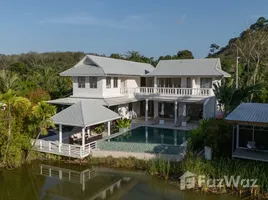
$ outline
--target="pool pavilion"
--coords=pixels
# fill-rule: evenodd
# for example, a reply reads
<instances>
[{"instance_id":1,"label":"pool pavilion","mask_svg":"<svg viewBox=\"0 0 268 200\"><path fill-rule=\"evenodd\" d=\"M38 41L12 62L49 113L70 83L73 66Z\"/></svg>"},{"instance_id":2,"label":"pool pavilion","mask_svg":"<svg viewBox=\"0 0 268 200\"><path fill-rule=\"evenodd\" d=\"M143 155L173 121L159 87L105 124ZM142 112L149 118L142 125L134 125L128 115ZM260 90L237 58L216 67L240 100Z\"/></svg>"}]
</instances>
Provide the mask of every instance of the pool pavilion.
<instances>
[{"instance_id":1,"label":"pool pavilion","mask_svg":"<svg viewBox=\"0 0 268 200\"><path fill-rule=\"evenodd\" d=\"M52 117L55 125L58 125L58 134L40 139L35 143L35 149L41 152L49 153L71 157L76 158L83 158L89 155L92 149L96 149L98 144L95 142L103 136L101 134L97 135L92 135L91 127L98 124L105 123L107 130L107 135L110 135L111 125L111 121L121 118L118 114L103 106L97 102L92 101L82 100L63 110ZM72 131L68 132L63 132L63 126L75 127Z\"/></svg>"},{"instance_id":2,"label":"pool pavilion","mask_svg":"<svg viewBox=\"0 0 268 200\"><path fill-rule=\"evenodd\" d=\"M238 107L225 118L225 120L233 124L232 145L232 157L236 158L240 158L254 160L263 161L268 162L268 104L256 103L241 103Z\"/></svg>"}]
</instances>

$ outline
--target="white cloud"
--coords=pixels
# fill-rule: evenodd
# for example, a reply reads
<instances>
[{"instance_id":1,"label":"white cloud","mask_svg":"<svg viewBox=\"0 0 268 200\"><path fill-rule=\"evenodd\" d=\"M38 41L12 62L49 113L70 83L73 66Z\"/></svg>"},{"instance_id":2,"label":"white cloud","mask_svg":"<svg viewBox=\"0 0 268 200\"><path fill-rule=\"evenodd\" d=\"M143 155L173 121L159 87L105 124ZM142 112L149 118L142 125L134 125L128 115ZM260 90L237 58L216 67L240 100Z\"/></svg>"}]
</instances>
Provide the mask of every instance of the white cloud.
<instances>
[{"instance_id":1,"label":"white cloud","mask_svg":"<svg viewBox=\"0 0 268 200\"><path fill-rule=\"evenodd\" d=\"M78 14L74 15L64 16L53 18L41 20L40 23L50 23L61 24L82 25L89 25L104 26L112 28L127 29L134 29L150 27L151 23L146 20L143 16L139 15L134 15L128 16L121 20L115 20L102 18L98 18L94 16L83 13L82 14Z\"/></svg>"}]
</instances>

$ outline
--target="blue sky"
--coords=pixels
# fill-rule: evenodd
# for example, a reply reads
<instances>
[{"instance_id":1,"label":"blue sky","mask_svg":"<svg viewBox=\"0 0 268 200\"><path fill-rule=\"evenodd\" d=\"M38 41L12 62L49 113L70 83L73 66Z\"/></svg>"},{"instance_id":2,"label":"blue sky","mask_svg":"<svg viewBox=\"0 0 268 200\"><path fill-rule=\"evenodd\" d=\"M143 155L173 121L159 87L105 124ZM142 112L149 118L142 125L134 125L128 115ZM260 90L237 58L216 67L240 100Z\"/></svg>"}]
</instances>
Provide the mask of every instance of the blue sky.
<instances>
[{"instance_id":1,"label":"blue sky","mask_svg":"<svg viewBox=\"0 0 268 200\"><path fill-rule=\"evenodd\" d=\"M146 56L150 56L157 57L161 55L174 54L179 50L188 49L192 51L195 57L200 58L207 55L211 43L216 43L221 46L226 45L230 38L237 36L240 32L251 24L260 16L268 17L268 0L226 0L222 1L210 0L186 0L182 1L178 0L48 0L44 1L30 0L6 0L4 1L0 0L0 53L6 54L23 53L31 51L43 52L50 51L72 51L95 52L101 54L119 53L122 54L129 50L133 50L138 51Z\"/></svg>"}]
</instances>

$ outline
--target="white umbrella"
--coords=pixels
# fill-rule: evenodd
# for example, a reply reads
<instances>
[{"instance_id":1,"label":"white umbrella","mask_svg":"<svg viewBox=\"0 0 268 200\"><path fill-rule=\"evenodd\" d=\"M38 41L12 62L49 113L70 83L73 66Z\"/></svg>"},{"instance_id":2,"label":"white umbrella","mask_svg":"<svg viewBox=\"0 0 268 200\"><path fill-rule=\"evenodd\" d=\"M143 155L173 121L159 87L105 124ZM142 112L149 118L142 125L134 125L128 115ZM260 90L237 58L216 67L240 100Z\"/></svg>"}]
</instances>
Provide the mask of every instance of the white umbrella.
<instances>
[{"instance_id":1,"label":"white umbrella","mask_svg":"<svg viewBox=\"0 0 268 200\"><path fill-rule=\"evenodd\" d=\"M161 110L160 114L163 115L164 115L164 104L163 102L161 106Z\"/></svg>"}]
</instances>

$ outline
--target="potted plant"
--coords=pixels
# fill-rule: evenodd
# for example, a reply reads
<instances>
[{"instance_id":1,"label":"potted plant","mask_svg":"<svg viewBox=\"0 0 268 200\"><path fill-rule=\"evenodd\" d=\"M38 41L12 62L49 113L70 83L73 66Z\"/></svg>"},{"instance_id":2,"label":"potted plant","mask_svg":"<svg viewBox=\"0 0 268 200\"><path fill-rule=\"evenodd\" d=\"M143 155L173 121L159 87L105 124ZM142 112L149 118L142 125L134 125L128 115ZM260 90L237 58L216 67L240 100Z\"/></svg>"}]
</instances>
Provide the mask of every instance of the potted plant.
<instances>
[{"instance_id":1,"label":"potted plant","mask_svg":"<svg viewBox=\"0 0 268 200\"><path fill-rule=\"evenodd\" d=\"M101 124L95 125L93 128L93 132L97 134L101 134L104 130L104 124L103 123Z\"/></svg>"},{"instance_id":2,"label":"potted plant","mask_svg":"<svg viewBox=\"0 0 268 200\"><path fill-rule=\"evenodd\" d=\"M119 131L120 132L125 132L129 129L131 124L131 120L126 118L122 118L118 120L115 122L116 127Z\"/></svg>"}]
</instances>

